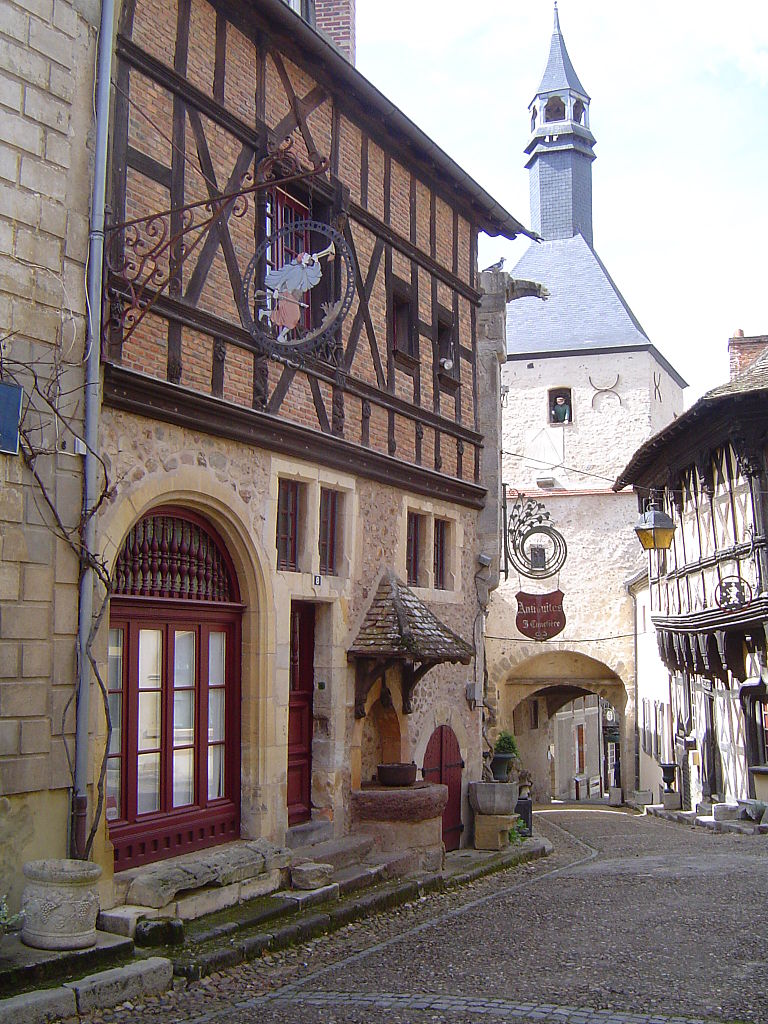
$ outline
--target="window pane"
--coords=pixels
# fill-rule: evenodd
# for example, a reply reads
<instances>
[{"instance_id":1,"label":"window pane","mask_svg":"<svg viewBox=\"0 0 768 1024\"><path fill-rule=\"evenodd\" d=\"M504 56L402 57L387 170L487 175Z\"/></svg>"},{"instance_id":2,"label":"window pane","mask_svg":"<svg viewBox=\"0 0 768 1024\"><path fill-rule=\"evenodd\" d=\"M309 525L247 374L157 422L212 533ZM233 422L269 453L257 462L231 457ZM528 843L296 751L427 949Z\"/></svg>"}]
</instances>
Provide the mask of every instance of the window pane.
<instances>
[{"instance_id":1,"label":"window pane","mask_svg":"<svg viewBox=\"0 0 768 1024\"><path fill-rule=\"evenodd\" d=\"M194 742L194 690L184 690L175 692L173 696L173 743L174 747L189 745Z\"/></svg>"},{"instance_id":2,"label":"window pane","mask_svg":"<svg viewBox=\"0 0 768 1024\"><path fill-rule=\"evenodd\" d=\"M122 724L121 720L122 706L122 695L119 693L110 693L108 697L108 702L110 718L112 729L109 748L109 754L121 754L122 738Z\"/></svg>"},{"instance_id":3,"label":"window pane","mask_svg":"<svg viewBox=\"0 0 768 1024\"><path fill-rule=\"evenodd\" d=\"M208 754L208 800L220 798L224 796L224 749L223 745L219 745L209 747Z\"/></svg>"},{"instance_id":4,"label":"window pane","mask_svg":"<svg viewBox=\"0 0 768 1024\"><path fill-rule=\"evenodd\" d=\"M157 749L160 745L160 734L161 708L159 692L144 692L139 694L139 721L138 750L144 750Z\"/></svg>"},{"instance_id":5,"label":"window pane","mask_svg":"<svg viewBox=\"0 0 768 1024\"><path fill-rule=\"evenodd\" d=\"M161 681L162 659L162 632L158 630L141 629L139 635L139 689L156 689L160 687Z\"/></svg>"},{"instance_id":6,"label":"window pane","mask_svg":"<svg viewBox=\"0 0 768 1024\"><path fill-rule=\"evenodd\" d=\"M137 814L148 813L159 809L159 781L160 753L140 754L137 760Z\"/></svg>"},{"instance_id":7,"label":"window pane","mask_svg":"<svg viewBox=\"0 0 768 1024\"><path fill-rule=\"evenodd\" d=\"M195 677L195 632L188 630L181 631L177 630L174 637L174 688L194 687Z\"/></svg>"},{"instance_id":8,"label":"window pane","mask_svg":"<svg viewBox=\"0 0 768 1024\"><path fill-rule=\"evenodd\" d=\"M209 691L209 711L208 734L209 742L223 741L225 737L224 735L225 703L225 693L224 689L213 689Z\"/></svg>"},{"instance_id":9,"label":"window pane","mask_svg":"<svg viewBox=\"0 0 768 1024\"><path fill-rule=\"evenodd\" d=\"M118 819L121 815L121 761L118 759L110 759L107 766L106 779L106 816L107 820L113 820Z\"/></svg>"},{"instance_id":10,"label":"window pane","mask_svg":"<svg viewBox=\"0 0 768 1024\"><path fill-rule=\"evenodd\" d=\"M211 632L209 636L208 686L223 686L225 682L226 642L226 632Z\"/></svg>"},{"instance_id":11,"label":"window pane","mask_svg":"<svg viewBox=\"0 0 768 1024\"><path fill-rule=\"evenodd\" d=\"M123 629L109 629L108 652L108 689L112 691L122 690L123 664Z\"/></svg>"},{"instance_id":12,"label":"window pane","mask_svg":"<svg viewBox=\"0 0 768 1024\"><path fill-rule=\"evenodd\" d=\"M173 751L173 807L185 806L192 803L194 795L193 774L194 768L193 749Z\"/></svg>"}]
</instances>

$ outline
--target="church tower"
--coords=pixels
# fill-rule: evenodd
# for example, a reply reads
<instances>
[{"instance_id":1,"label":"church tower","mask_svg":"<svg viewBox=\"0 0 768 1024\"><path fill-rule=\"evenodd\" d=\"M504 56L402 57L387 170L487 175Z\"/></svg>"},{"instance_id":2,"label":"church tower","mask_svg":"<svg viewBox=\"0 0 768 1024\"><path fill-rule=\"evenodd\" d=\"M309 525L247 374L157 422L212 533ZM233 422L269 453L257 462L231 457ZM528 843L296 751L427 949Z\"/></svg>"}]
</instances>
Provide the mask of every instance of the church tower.
<instances>
[{"instance_id":1,"label":"church tower","mask_svg":"<svg viewBox=\"0 0 768 1024\"><path fill-rule=\"evenodd\" d=\"M590 98L580 81L571 63L560 28L558 11L555 3L554 26L547 66L536 94L530 105L532 136L526 148L529 158L526 165L530 173L530 195L532 228L546 240L569 238L579 232L592 246L592 193L591 164L595 157L593 149L595 140L589 128L589 110Z\"/></svg>"}]
</instances>

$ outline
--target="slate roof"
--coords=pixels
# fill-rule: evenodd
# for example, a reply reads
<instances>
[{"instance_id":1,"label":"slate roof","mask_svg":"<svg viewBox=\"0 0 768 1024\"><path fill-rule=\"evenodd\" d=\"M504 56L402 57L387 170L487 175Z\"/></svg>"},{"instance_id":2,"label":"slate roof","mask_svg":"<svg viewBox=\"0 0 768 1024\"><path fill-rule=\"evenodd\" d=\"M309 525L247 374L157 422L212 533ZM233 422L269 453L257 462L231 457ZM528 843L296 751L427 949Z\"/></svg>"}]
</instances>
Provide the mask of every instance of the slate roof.
<instances>
[{"instance_id":1,"label":"slate roof","mask_svg":"<svg viewBox=\"0 0 768 1024\"><path fill-rule=\"evenodd\" d=\"M590 99L579 79L574 69L568 54L560 28L558 11L555 5L554 18L554 28L548 61L537 95L544 93L557 92L570 89L578 93L586 99Z\"/></svg>"},{"instance_id":2,"label":"slate roof","mask_svg":"<svg viewBox=\"0 0 768 1024\"><path fill-rule=\"evenodd\" d=\"M581 234L568 238L532 243L511 272L512 278L541 282L550 291L550 298L544 302L536 298L522 298L509 303L507 307L508 357L513 358L536 355L574 354L619 349L648 350L682 387L687 383L654 347L602 262Z\"/></svg>"},{"instance_id":3,"label":"slate roof","mask_svg":"<svg viewBox=\"0 0 768 1024\"><path fill-rule=\"evenodd\" d=\"M699 422L727 404L729 399L751 396L761 398L761 392L768 392L768 349L751 366L731 380L707 392L687 410L647 441L636 451L628 465L619 476L613 486L613 490L617 491L638 481L662 455L666 446L682 435L699 429ZM768 401L765 408L768 419ZM766 394L762 400L768 399Z\"/></svg>"},{"instance_id":4,"label":"slate roof","mask_svg":"<svg viewBox=\"0 0 768 1024\"><path fill-rule=\"evenodd\" d=\"M458 662L468 664L474 654L474 649L438 619L414 593L390 569L383 576L356 638L347 655L355 657L388 658L422 662Z\"/></svg>"}]
</instances>

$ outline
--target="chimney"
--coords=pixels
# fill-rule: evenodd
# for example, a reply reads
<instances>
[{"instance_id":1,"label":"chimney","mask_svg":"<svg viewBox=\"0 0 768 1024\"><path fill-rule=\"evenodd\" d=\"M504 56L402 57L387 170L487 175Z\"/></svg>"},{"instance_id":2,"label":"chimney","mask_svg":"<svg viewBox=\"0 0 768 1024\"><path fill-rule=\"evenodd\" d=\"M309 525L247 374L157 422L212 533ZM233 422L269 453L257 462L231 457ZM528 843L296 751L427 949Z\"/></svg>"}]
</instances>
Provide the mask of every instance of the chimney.
<instances>
[{"instance_id":1,"label":"chimney","mask_svg":"<svg viewBox=\"0 0 768 1024\"><path fill-rule=\"evenodd\" d=\"M336 45L351 64L355 65L355 8L356 0L315 0L315 22L316 28L328 37L330 41Z\"/></svg>"},{"instance_id":2,"label":"chimney","mask_svg":"<svg viewBox=\"0 0 768 1024\"><path fill-rule=\"evenodd\" d=\"M730 370L730 378L732 379L743 372L757 360L768 348L768 335L745 337L743 329L738 329L728 343Z\"/></svg>"}]
</instances>

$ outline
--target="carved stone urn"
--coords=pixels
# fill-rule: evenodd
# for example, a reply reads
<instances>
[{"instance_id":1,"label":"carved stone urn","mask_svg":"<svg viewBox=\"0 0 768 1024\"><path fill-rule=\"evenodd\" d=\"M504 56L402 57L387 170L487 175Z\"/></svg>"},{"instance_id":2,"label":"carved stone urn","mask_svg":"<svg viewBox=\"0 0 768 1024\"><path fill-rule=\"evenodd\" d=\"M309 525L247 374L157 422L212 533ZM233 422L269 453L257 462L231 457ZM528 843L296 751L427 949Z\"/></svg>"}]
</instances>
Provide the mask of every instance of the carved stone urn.
<instances>
[{"instance_id":1,"label":"carved stone urn","mask_svg":"<svg viewBox=\"0 0 768 1024\"><path fill-rule=\"evenodd\" d=\"M22 897L23 921L21 939L26 945L42 949L67 950L88 948L96 944L96 920L99 909L97 883L102 871L100 866L90 862L73 859L48 859L28 862L22 866L27 881Z\"/></svg>"}]
</instances>

